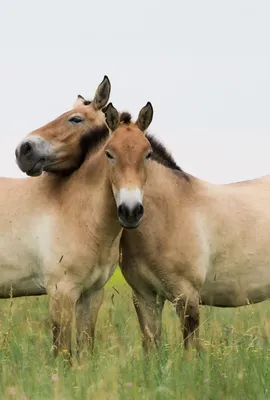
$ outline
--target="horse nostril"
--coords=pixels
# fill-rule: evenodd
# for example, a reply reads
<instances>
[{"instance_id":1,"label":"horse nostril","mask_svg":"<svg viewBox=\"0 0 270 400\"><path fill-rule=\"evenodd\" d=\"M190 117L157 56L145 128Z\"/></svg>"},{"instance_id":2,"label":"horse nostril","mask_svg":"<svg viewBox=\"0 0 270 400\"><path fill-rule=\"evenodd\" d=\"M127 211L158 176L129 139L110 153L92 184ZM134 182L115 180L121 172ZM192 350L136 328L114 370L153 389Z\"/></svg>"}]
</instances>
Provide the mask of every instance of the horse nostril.
<instances>
[{"instance_id":1,"label":"horse nostril","mask_svg":"<svg viewBox=\"0 0 270 400\"><path fill-rule=\"evenodd\" d=\"M140 220L142 217L144 213L144 208L142 204L138 204L134 209L133 214L135 218L135 219Z\"/></svg>"},{"instance_id":2,"label":"horse nostril","mask_svg":"<svg viewBox=\"0 0 270 400\"><path fill-rule=\"evenodd\" d=\"M118 210L118 214L120 218L125 218L126 214L125 206L122 204L120 206L119 204Z\"/></svg>"},{"instance_id":3,"label":"horse nostril","mask_svg":"<svg viewBox=\"0 0 270 400\"><path fill-rule=\"evenodd\" d=\"M26 142L22 144L21 147L20 151L22 155L26 156L30 154L32 151L32 145L28 142Z\"/></svg>"},{"instance_id":4,"label":"horse nostril","mask_svg":"<svg viewBox=\"0 0 270 400\"><path fill-rule=\"evenodd\" d=\"M136 215L137 213L137 218L140 219L141 219L144 213L144 208L142 204L141 204L137 207L137 211Z\"/></svg>"}]
</instances>

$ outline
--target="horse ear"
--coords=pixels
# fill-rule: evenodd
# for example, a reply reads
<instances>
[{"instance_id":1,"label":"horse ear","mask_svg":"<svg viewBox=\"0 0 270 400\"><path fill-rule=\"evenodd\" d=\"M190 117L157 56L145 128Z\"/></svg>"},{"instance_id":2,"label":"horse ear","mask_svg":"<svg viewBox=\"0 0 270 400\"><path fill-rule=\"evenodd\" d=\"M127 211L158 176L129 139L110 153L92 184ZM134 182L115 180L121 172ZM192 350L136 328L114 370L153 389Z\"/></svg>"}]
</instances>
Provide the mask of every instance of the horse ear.
<instances>
[{"instance_id":1,"label":"horse ear","mask_svg":"<svg viewBox=\"0 0 270 400\"><path fill-rule=\"evenodd\" d=\"M105 75L103 80L100 84L97 89L94 97L93 104L95 109L98 110L102 109L107 103L110 97L111 85L108 77Z\"/></svg>"},{"instance_id":2,"label":"horse ear","mask_svg":"<svg viewBox=\"0 0 270 400\"><path fill-rule=\"evenodd\" d=\"M107 124L107 125L112 132L116 130L118 127L120 123L119 113L118 112L112 104L113 103L109 103L105 111L105 120Z\"/></svg>"},{"instance_id":3,"label":"horse ear","mask_svg":"<svg viewBox=\"0 0 270 400\"><path fill-rule=\"evenodd\" d=\"M82 95L81 97L80 93L77 97L77 98L73 104L73 107L72 108L74 109L82 105L84 105L85 100L86 101Z\"/></svg>"},{"instance_id":4,"label":"horse ear","mask_svg":"<svg viewBox=\"0 0 270 400\"><path fill-rule=\"evenodd\" d=\"M139 129L143 132L148 128L153 118L153 108L151 103L149 102L140 110L138 118L135 124L137 125Z\"/></svg>"}]
</instances>

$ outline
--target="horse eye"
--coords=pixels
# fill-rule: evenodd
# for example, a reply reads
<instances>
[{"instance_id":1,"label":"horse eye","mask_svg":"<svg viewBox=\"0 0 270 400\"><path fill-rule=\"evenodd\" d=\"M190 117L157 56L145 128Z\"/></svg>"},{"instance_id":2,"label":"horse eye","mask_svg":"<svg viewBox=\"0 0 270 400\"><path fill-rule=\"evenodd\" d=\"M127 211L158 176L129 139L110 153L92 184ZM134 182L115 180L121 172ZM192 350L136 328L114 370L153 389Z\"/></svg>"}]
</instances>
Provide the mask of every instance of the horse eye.
<instances>
[{"instance_id":1,"label":"horse eye","mask_svg":"<svg viewBox=\"0 0 270 400\"><path fill-rule=\"evenodd\" d=\"M108 159L110 160L114 160L114 158L107 149L106 151L105 149L105 153Z\"/></svg>"},{"instance_id":2,"label":"horse eye","mask_svg":"<svg viewBox=\"0 0 270 400\"><path fill-rule=\"evenodd\" d=\"M149 151L149 152L145 157L146 160L149 160L150 159L152 155L152 151Z\"/></svg>"},{"instance_id":3,"label":"horse eye","mask_svg":"<svg viewBox=\"0 0 270 400\"><path fill-rule=\"evenodd\" d=\"M70 122L74 124L77 124L83 122L83 118L79 116L74 116L70 118L69 121Z\"/></svg>"}]
</instances>

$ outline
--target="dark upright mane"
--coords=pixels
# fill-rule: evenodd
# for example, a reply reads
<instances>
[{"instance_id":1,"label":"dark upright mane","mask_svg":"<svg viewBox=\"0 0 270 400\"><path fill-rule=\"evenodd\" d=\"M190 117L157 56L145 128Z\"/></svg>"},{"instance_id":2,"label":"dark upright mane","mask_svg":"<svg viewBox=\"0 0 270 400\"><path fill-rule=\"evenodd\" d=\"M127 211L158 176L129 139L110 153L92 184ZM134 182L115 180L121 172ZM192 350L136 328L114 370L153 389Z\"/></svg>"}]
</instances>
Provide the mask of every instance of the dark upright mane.
<instances>
[{"instance_id":1,"label":"dark upright mane","mask_svg":"<svg viewBox=\"0 0 270 400\"><path fill-rule=\"evenodd\" d=\"M170 169L180 172L182 176L184 176L188 181L188 175L186 175L184 171L178 166L176 162L172 156L162 143L156 138L150 134L147 133L146 136L150 143L153 151L151 158L152 159L160 164L161 164Z\"/></svg>"},{"instance_id":2,"label":"dark upright mane","mask_svg":"<svg viewBox=\"0 0 270 400\"><path fill-rule=\"evenodd\" d=\"M132 118L130 113L126 112L122 112L120 115L120 122L123 122L125 124L129 124L131 122L131 118Z\"/></svg>"},{"instance_id":3,"label":"dark upright mane","mask_svg":"<svg viewBox=\"0 0 270 400\"><path fill-rule=\"evenodd\" d=\"M88 154L100 146L105 140L109 138L109 132L108 128L106 124L102 125L103 126L93 128L86 134L81 137L80 140L81 156L81 160L80 165L82 164Z\"/></svg>"}]
</instances>

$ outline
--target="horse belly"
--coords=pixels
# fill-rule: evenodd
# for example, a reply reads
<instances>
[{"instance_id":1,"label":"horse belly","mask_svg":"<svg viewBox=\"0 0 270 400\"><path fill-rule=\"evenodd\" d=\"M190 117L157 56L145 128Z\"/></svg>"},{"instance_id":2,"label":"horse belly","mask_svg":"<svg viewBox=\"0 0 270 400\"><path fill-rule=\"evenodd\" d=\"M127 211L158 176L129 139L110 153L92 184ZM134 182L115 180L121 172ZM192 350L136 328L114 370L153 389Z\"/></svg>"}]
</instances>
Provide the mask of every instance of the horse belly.
<instances>
[{"instance_id":1,"label":"horse belly","mask_svg":"<svg viewBox=\"0 0 270 400\"><path fill-rule=\"evenodd\" d=\"M16 279L13 281L5 282L4 284L0 283L0 298L6 298L28 296L36 296L43 295L47 294L46 290L39 282L35 277L25 277L22 279Z\"/></svg>"},{"instance_id":2,"label":"horse belly","mask_svg":"<svg viewBox=\"0 0 270 400\"><path fill-rule=\"evenodd\" d=\"M24 296L39 295L46 294L46 291L44 287L44 280L42 274L38 274L36 270L32 268L31 264L18 263L14 263L4 264L1 261L0 268L0 298L17 297Z\"/></svg>"},{"instance_id":3,"label":"horse belly","mask_svg":"<svg viewBox=\"0 0 270 400\"><path fill-rule=\"evenodd\" d=\"M224 267L223 272L218 272L216 269L208 272L205 282L201 291L201 298L202 304L223 307L236 307L264 301L270 297L270 263L253 266L255 265L247 265L236 266L233 268L228 268ZM218 271L222 270L220 267Z\"/></svg>"},{"instance_id":4,"label":"horse belly","mask_svg":"<svg viewBox=\"0 0 270 400\"><path fill-rule=\"evenodd\" d=\"M8 236L0 238L1 243L0 244L0 298L16 297L47 294L44 286L44 281L41 267L40 258L37 253L32 251L30 247L16 240L9 239Z\"/></svg>"}]
</instances>

